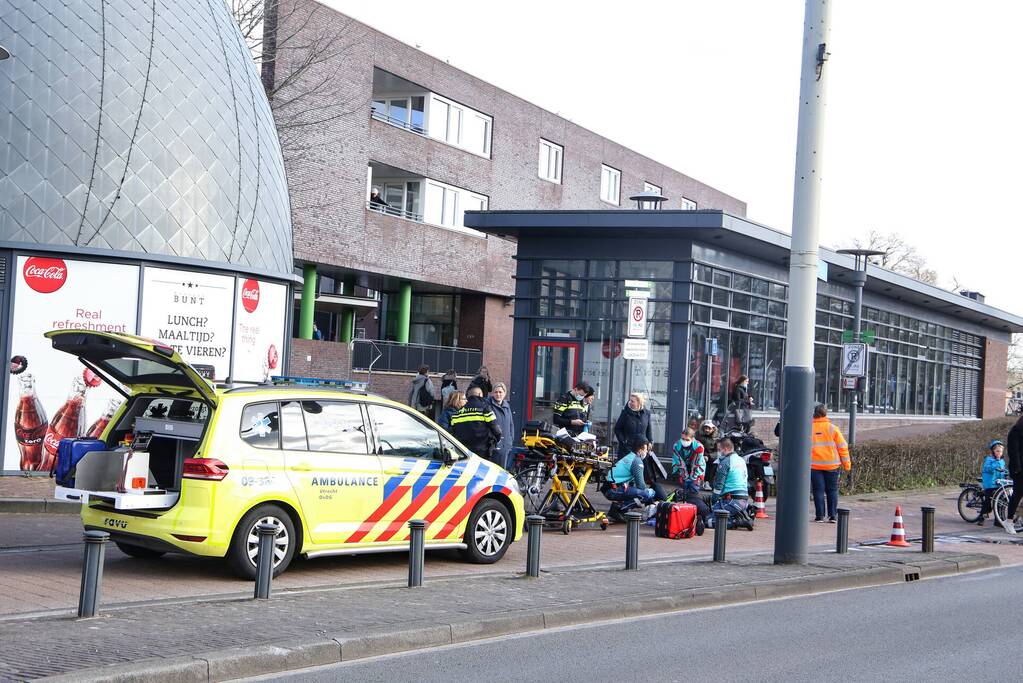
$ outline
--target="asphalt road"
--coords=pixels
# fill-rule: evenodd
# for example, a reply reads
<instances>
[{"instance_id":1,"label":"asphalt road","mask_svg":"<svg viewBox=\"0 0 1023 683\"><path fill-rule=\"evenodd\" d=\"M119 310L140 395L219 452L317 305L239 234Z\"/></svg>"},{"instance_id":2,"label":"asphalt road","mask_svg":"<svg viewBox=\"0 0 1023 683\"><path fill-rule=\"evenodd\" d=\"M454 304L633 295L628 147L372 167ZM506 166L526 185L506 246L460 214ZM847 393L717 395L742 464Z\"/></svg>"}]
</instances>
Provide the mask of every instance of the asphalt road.
<instances>
[{"instance_id":1,"label":"asphalt road","mask_svg":"<svg viewBox=\"0 0 1023 683\"><path fill-rule=\"evenodd\" d=\"M1013 656L1020 621L1014 611L1023 605L1023 566L968 575L724 608L599 624L478 642L270 676L251 680L395 682L399 681L520 680L597 681L646 680L680 681L705 680L728 681L926 681L962 679L987 680L1020 680L1019 660Z\"/></svg>"}]
</instances>

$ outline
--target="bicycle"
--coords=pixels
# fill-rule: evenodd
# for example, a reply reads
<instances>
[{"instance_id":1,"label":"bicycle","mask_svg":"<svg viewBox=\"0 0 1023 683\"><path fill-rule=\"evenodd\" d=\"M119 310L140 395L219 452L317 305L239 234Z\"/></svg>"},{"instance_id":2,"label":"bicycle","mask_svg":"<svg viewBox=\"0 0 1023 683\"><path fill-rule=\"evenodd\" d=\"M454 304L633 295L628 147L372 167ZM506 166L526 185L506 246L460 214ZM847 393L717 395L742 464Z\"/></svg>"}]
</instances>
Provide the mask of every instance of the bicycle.
<instances>
[{"instance_id":1,"label":"bicycle","mask_svg":"<svg viewBox=\"0 0 1023 683\"><path fill-rule=\"evenodd\" d=\"M1008 510L1009 500L1013 493L1013 480L1009 479L1000 479L995 482L998 484L998 490L992 497L992 505L993 513L998 524L1004 527L1004 522L1008 516ZM1013 525L1017 533L1023 532L1023 518L1017 509L1017 513L1013 521Z\"/></svg>"}]
</instances>

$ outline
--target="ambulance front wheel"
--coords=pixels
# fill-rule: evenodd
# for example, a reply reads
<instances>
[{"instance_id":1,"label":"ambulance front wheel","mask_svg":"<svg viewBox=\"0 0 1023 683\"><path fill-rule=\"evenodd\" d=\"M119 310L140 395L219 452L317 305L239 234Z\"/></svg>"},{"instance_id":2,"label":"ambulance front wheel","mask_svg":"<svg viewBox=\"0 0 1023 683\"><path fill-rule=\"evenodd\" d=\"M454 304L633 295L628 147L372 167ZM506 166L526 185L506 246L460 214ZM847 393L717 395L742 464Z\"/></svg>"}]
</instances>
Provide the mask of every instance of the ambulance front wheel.
<instances>
[{"instance_id":1,"label":"ambulance front wheel","mask_svg":"<svg viewBox=\"0 0 1023 683\"><path fill-rule=\"evenodd\" d=\"M511 515L506 507L497 500L485 498L475 507L469 518L464 537L466 548L462 553L467 561L477 564L488 564L496 562L504 555L513 539Z\"/></svg>"}]
</instances>

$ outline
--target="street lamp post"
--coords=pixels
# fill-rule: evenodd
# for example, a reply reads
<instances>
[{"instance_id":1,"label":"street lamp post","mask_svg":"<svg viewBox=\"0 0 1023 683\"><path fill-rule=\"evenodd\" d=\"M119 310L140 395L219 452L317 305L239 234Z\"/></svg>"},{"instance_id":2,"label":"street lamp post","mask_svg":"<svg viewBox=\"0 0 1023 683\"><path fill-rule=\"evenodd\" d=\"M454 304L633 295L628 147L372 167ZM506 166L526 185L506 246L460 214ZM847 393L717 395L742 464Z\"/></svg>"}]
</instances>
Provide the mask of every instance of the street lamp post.
<instances>
[{"instance_id":1,"label":"street lamp post","mask_svg":"<svg viewBox=\"0 0 1023 683\"><path fill-rule=\"evenodd\" d=\"M820 188L823 152L823 136L828 30L830 0L807 0L801 53L801 65L789 283L789 310L783 388L780 471L778 485L774 557L775 564L805 564L807 559L808 514L806 493L809 489L814 387L813 353L818 269Z\"/></svg>"},{"instance_id":2,"label":"street lamp post","mask_svg":"<svg viewBox=\"0 0 1023 683\"><path fill-rule=\"evenodd\" d=\"M860 342L862 315L862 305L863 291L867 278L866 271L870 256L883 256L887 252L869 249L840 249L837 253L854 256L854 268L852 276L852 280L855 292L853 330L854 342ZM849 403L848 444L854 446L859 392L859 382L852 392ZM869 366L865 369L869 372Z\"/></svg>"}]
</instances>

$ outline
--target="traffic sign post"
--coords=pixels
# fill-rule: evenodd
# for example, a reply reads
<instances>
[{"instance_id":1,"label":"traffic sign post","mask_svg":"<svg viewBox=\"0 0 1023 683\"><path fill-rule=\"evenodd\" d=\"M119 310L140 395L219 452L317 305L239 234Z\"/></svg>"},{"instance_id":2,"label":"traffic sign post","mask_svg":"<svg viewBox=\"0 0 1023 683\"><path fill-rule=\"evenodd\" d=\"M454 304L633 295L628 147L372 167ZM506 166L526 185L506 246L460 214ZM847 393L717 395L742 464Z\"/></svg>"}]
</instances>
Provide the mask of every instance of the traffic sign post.
<instances>
[{"instance_id":1,"label":"traffic sign post","mask_svg":"<svg viewBox=\"0 0 1023 683\"><path fill-rule=\"evenodd\" d=\"M868 347L864 343L843 343L842 360L842 368L841 375L844 377L861 377L866 376L867 372Z\"/></svg>"},{"instance_id":2,"label":"traffic sign post","mask_svg":"<svg viewBox=\"0 0 1023 683\"><path fill-rule=\"evenodd\" d=\"M628 319L627 336L632 338L646 339L646 334L647 312L648 298L644 297L634 296L629 298Z\"/></svg>"}]
</instances>

